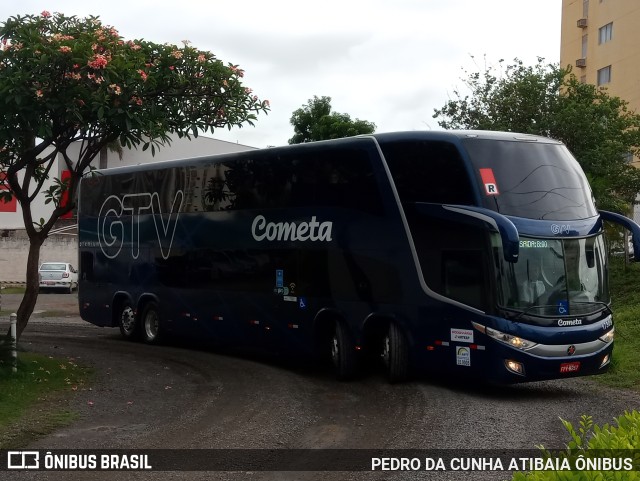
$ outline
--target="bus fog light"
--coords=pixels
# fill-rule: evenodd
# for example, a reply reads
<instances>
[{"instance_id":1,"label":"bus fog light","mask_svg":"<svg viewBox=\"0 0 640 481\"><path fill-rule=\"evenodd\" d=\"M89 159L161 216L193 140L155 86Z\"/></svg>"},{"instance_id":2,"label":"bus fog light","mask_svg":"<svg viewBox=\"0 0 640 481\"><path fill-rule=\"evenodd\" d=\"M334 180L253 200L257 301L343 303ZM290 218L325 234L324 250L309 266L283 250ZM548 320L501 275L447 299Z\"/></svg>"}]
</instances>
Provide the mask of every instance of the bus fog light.
<instances>
[{"instance_id":1,"label":"bus fog light","mask_svg":"<svg viewBox=\"0 0 640 481\"><path fill-rule=\"evenodd\" d=\"M506 367L509 371L519 375L524 376L525 375L525 371L524 366L522 363L516 361L510 360L505 360L505 365Z\"/></svg>"},{"instance_id":2,"label":"bus fog light","mask_svg":"<svg viewBox=\"0 0 640 481\"><path fill-rule=\"evenodd\" d=\"M609 364L610 360L610 355L608 354L604 356L601 364L599 368L602 368Z\"/></svg>"}]
</instances>

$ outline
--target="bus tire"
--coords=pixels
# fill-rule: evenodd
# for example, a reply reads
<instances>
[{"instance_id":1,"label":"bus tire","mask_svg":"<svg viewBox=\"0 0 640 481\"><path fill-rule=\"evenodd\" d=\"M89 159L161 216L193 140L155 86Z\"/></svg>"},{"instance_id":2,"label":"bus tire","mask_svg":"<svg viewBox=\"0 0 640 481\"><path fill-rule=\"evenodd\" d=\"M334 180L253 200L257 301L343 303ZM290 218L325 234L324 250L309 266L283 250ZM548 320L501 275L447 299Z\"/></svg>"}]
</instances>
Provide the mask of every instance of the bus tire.
<instances>
[{"instance_id":1,"label":"bus tire","mask_svg":"<svg viewBox=\"0 0 640 481\"><path fill-rule=\"evenodd\" d=\"M396 323L391 322L388 330L383 340L383 349L382 356L385 366L388 379L390 383L396 383L406 380L408 376L408 366L409 362L408 349L408 344L405 335Z\"/></svg>"},{"instance_id":2,"label":"bus tire","mask_svg":"<svg viewBox=\"0 0 640 481\"><path fill-rule=\"evenodd\" d=\"M134 309L129 301L124 301L119 308L118 323L122 337L127 340L134 340L138 337L139 331L139 324Z\"/></svg>"},{"instance_id":3,"label":"bus tire","mask_svg":"<svg viewBox=\"0 0 640 481\"><path fill-rule=\"evenodd\" d=\"M331 338L331 358L337 378L340 380L348 380L354 378L356 371L356 362L355 347L350 334L345 324L336 320L333 336Z\"/></svg>"},{"instance_id":4,"label":"bus tire","mask_svg":"<svg viewBox=\"0 0 640 481\"><path fill-rule=\"evenodd\" d=\"M152 301L145 304L140 320L141 320L141 331L143 342L150 344L155 344L159 342L160 336L160 318L158 304Z\"/></svg>"}]
</instances>

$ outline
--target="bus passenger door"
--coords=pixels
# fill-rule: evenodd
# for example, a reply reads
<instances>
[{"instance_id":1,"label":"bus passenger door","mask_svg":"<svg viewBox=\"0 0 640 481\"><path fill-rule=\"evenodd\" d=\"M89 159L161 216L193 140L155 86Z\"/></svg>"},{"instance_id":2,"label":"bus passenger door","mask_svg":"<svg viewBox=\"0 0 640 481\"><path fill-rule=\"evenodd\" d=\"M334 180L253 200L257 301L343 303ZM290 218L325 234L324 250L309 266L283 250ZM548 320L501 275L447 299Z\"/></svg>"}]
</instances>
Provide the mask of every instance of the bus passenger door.
<instances>
[{"instance_id":1,"label":"bus passenger door","mask_svg":"<svg viewBox=\"0 0 640 481\"><path fill-rule=\"evenodd\" d=\"M302 251L294 249L287 251L280 251L273 259L275 268L272 272L271 309L272 318L268 340L272 348L282 352L295 352L299 350L301 341L300 336L306 328L302 318L307 307L308 300L307 295L308 291L300 274L300 259L303 255Z\"/></svg>"}]
</instances>

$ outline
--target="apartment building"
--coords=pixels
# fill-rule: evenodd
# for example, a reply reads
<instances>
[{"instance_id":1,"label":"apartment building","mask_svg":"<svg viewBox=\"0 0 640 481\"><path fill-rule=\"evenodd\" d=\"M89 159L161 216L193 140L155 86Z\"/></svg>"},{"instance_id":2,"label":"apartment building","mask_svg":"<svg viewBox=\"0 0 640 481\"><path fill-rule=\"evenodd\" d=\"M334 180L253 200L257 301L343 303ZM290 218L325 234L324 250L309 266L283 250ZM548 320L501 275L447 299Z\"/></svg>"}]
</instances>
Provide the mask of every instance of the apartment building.
<instances>
[{"instance_id":1,"label":"apartment building","mask_svg":"<svg viewBox=\"0 0 640 481\"><path fill-rule=\"evenodd\" d=\"M562 0L562 20L560 66L572 65L574 74L582 81L604 87L613 95L623 98L628 101L633 108L640 111L640 0Z\"/></svg>"},{"instance_id":2,"label":"apartment building","mask_svg":"<svg viewBox=\"0 0 640 481\"><path fill-rule=\"evenodd\" d=\"M610 95L619 97L627 101L631 109L640 112L640 0L562 0L562 9L560 66L571 65L574 73L581 81L606 88ZM634 208L634 220L640 221L640 205ZM629 161L640 168L640 159L630 157Z\"/></svg>"}]
</instances>

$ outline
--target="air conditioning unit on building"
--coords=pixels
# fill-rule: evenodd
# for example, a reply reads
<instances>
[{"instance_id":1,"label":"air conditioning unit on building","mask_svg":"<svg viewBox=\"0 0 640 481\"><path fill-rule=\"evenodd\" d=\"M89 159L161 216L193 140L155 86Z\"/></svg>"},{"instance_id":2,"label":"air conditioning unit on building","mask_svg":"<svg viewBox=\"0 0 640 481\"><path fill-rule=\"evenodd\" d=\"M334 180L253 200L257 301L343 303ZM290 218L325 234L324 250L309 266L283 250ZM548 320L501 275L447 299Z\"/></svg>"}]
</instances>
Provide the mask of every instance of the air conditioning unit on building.
<instances>
[{"instance_id":1,"label":"air conditioning unit on building","mask_svg":"<svg viewBox=\"0 0 640 481\"><path fill-rule=\"evenodd\" d=\"M577 26L580 28L585 28L589 25L588 24L587 18L582 18L577 20Z\"/></svg>"},{"instance_id":2,"label":"air conditioning unit on building","mask_svg":"<svg viewBox=\"0 0 640 481\"><path fill-rule=\"evenodd\" d=\"M582 68L586 67L586 58L578 58L575 63L576 67L580 67Z\"/></svg>"}]
</instances>

